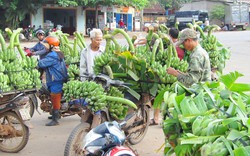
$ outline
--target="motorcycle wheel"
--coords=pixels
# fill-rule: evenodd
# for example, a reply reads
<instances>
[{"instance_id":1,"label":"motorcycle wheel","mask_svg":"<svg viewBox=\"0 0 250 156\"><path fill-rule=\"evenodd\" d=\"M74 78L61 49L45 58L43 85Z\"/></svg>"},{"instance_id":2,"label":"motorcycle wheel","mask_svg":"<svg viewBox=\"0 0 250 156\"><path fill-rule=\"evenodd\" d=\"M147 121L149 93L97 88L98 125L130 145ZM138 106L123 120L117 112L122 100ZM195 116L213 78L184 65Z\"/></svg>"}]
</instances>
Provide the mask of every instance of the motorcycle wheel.
<instances>
[{"instance_id":1,"label":"motorcycle wheel","mask_svg":"<svg viewBox=\"0 0 250 156\"><path fill-rule=\"evenodd\" d=\"M74 128L69 137L66 143L64 152L64 156L84 156L84 152L82 148L83 148L83 140L85 136L90 130L90 124L85 122L83 123L81 123ZM107 121L107 117L106 117L105 113L101 115L101 123Z\"/></svg>"},{"instance_id":2,"label":"motorcycle wheel","mask_svg":"<svg viewBox=\"0 0 250 156\"><path fill-rule=\"evenodd\" d=\"M130 134L127 135L129 135L128 139L129 143L133 145L137 144L142 141L142 140L147 132L149 125L150 119L149 108L147 106L143 106L143 108L138 109L136 114L137 114L136 120L135 121L133 126L132 124L132 128L139 126L145 125L144 127L139 130L137 130L137 131ZM144 112L144 116L143 114Z\"/></svg>"},{"instance_id":3,"label":"motorcycle wheel","mask_svg":"<svg viewBox=\"0 0 250 156\"><path fill-rule=\"evenodd\" d=\"M29 103L25 105L25 108L29 110L29 113L31 117L33 117L36 107L38 104L38 102L35 94L31 94L30 96L29 94Z\"/></svg>"},{"instance_id":4,"label":"motorcycle wheel","mask_svg":"<svg viewBox=\"0 0 250 156\"><path fill-rule=\"evenodd\" d=\"M84 155L84 151L82 150L83 144L83 139L88 132L90 128L90 125L86 123L81 123L75 127L71 133L66 143L64 152L64 156L80 156Z\"/></svg>"},{"instance_id":5,"label":"motorcycle wheel","mask_svg":"<svg viewBox=\"0 0 250 156\"><path fill-rule=\"evenodd\" d=\"M16 113L12 112L5 112L0 114L0 124L3 125L9 125L9 127L13 127L12 132L16 134L0 135L0 151L11 153L16 153L23 149L26 145L29 139L29 129L22 121L22 120ZM19 135L21 136L16 136Z\"/></svg>"}]
</instances>

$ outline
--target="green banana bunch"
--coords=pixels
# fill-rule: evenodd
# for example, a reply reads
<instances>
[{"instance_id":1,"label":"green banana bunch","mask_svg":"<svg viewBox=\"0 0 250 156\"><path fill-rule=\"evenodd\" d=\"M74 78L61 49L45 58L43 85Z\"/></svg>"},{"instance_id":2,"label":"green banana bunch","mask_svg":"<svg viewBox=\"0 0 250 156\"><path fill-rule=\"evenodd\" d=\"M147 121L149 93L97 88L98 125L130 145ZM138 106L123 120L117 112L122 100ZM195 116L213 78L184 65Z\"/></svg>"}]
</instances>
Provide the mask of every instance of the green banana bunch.
<instances>
[{"instance_id":1,"label":"green banana bunch","mask_svg":"<svg viewBox=\"0 0 250 156\"><path fill-rule=\"evenodd\" d=\"M22 60L21 64L23 69L35 69L33 68L37 67L38 62L36 58L34 57L27 57L26 55L25 59Z\"/></svg>"},{"instance_id":2,"label":"green banana bunch","mask_svg":"<svg viewBox=\"0 0 250 156\"><path fill-rule=\"evenodd\" d=\"M3 64L2 60L0 58L0 72L4 72L5 70L5 66ZM1 52L0 51L0 53L1 53Z\"/></svg>"},{"instance_id":3,"label":"green banana bunch","mask_svg":"<svg viewBox=\"0 0 250 156\"><path fill-rule=\"evenodd\" d=\"M80 74L80 70L78 66L75 64L70 64L68 68L68 72L69 78L70 80L74 80L78 79Z\"/></svg>"},{"instance_id":4,"label":"green banana bunch","mask_svg":"<svg viewBox=\"0 0 250 156\"><path fill-rule=\"evenodd\" d=\"M103 67L109 64L109 62L111 62L110 58L111 59L114 57L112 53L103 53L103 54L95 58L94 63L94 71L96 74L101 73L102 73L103 69Z\"/></svg>"},{"instance_id":5,"label":"green banana bunch","mask_svg":"<svg viewBox=\"0 0 250 156\"><path fill-rule=\"evenodd\" d=\"M6 51L0 51L0 59L5 62L9 61L8 62L14 61L17 57L17 56L14 50L12 50L9 48L7 48Z\"/></svg>"},{"instance_id":6,"label":"green banana bunch","mask_svg":"<svg viewBox=\"0 0 250 156\"><path fill-rule=\"evenodd\" d=\"M92 81L88 81L80 82L82 81L72 80L74 81L70 81L64 84L63 88L65 100L70 101L74 99L78 99L83 98L88 104L88 108L93 112L95 112L99 110L104 110L102 109L106 108L106 102L105 93L103 88L101 84L98 84Z\"/></svg>"},{"instance_id":7,"label":"green banana bunch","mask_svg":"<svg viewBox=\"0 0 250 156\"><path fill-rule=\"evenodd\" d=\"M12 62L5 62L4 65L7 72L7 73L14 72L22 71L23 69L21 65L20 67L21 61L17 59L18 60L16 60Z\"/></svg>"},{"instance_id":8,"label":"green banana bunch","mask_svg":"<svg viewBox=\"0 0 250 156\"><path fill-rule=\"evenodd\" d=\"M0 92L6 92L11 90L10 86L8 85L9 81L8 75L3 74L5 73L0 72Z\"/></svg>"},{"instance_id":9,"label":"green banana bunch","mask_svg":"<svg viewBox=\"0 0 250 156\"><path fill-rule=\"evenodd\" d=\"M127 113L128 109L129 108L121 103L116 102L112 101L110 101L107 105L109 111L111 116L116 119L122 120L123 119L124 119ZM107 95L116 97L120 97L124 98L124 94L117 88L112 86L108 92L107 91Z\"/></svg>"}]
</instances>

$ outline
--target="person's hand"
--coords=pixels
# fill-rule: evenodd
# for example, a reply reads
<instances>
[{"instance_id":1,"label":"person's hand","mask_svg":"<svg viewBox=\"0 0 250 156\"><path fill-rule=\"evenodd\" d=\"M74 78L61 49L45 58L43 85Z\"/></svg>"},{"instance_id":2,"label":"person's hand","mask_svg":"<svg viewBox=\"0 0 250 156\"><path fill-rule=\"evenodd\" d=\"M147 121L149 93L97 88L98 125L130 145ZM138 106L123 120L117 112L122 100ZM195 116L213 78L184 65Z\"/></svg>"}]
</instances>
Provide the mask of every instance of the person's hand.
<instances>
[{"instance_id":1,"label":"person's hand","mask_svg":"<svg viewBox=\"0 0 250 156\"><path fill-rule=\"evenodd\" d=\"M169 74L177 77L179 73L178 71L171 67L170 66L167 70L168 75Z\"/></svg>"},{"instance_id":2,"label":"person's hand","mask_svg":"<svg viewBox=\"0 0 250 156\"><path fill-rule=\"evenodd\" d=\"M33 53L29 51L30 52L26 52L26 56L30 57L33 56Z\"/></svg>"}]
</instances>

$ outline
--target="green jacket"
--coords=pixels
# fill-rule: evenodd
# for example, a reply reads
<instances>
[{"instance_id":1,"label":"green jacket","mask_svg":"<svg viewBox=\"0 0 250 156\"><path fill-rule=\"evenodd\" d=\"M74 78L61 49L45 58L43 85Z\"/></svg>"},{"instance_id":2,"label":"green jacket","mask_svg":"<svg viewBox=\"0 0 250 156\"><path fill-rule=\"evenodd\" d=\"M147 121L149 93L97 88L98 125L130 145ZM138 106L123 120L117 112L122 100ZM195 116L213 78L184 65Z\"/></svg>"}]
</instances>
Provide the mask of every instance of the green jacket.
<instances>
[{"instance_id":1,"label":"green jacket","mask_svg":"<svg viewBox=\"0 0 250 156\"><path fill-rule=\"evenodd\" d=\"M209 81L211 80L211 69L209 57L208 53L199 45L197 45L197 46L191 53L188 61L189 65L187 73L179 74L177 78L179 82L183 83L184 85L188 87L195 83Z\"/></svg>"}]
</instances>

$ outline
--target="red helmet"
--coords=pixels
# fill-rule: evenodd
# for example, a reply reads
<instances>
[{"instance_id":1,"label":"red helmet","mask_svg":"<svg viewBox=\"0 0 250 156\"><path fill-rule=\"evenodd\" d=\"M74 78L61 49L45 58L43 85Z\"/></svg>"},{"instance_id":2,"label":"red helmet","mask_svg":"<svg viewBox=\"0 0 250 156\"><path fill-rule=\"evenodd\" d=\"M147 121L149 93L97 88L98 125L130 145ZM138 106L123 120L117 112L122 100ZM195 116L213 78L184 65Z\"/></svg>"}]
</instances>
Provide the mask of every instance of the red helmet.
<instances>
[{"instance_id":1,"label":"red helmet","mask_svg":"<svg viewBox=\"0 0 250 156\"><path fill-rule=\"evenodd\" d=\"M130 156L134 156L136 155L132 152L133 151L128 148L123 146L115 146L114 148L107 153L106 154L105 156L124 156L122 155Z\"/></svg>"},{"instance_id":2,"label":"red helmet","mask_svg":"<svg viewBox=\"0 0 250 156\"><path fill-rule=\"evenodd\" d=\"M60 42L59 39L53 36L49 36L47 37L41 42L49 44L51 46L59 46Z\"/></svg>"}]
</instances>

